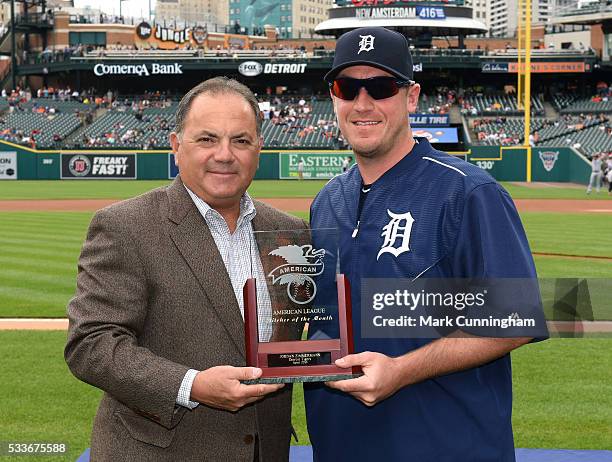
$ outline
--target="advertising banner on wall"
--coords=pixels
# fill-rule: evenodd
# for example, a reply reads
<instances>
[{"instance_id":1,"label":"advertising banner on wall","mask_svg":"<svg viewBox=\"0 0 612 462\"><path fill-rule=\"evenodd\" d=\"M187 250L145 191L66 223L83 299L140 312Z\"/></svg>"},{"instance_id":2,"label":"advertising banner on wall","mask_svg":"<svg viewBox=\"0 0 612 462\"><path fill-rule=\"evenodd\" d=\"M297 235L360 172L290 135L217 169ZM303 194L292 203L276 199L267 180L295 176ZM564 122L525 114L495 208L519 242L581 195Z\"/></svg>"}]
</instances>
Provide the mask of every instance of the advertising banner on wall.
<instances>
[{"instance_id":1,"label":"advertising banner on wall","mask_svg":"<svg viewBox=\"0 0 612 462\"><path fill-rule=\"evenodd\" d=\"M136 179L136 154L91 154L81 153L73 154L61 153L61 179Z\"/></svg>"},{"instance_id":2,"label":"advertising banner on wall","mask_svg":"<svg viewBox=\"0 0 612 462\"><path fill-rule=\"evenodd\" d=\"M448 126L450 123L449 114L429 114L417 113L415 114L410 114L409 117L411 127L420 126L430 127L433 126Z\"/></svg>"},{"instance_id":3,"label":"advertising banner on wall","mask_svg":"<svg viewBox=\"0 0 612 462\"><path fill-rule=\"evenodd\" d=\"M302 169L303 179L330 179L337 175L342 173L342 164L347 155L347 151L339 152L312 153L304 152L279 153L279 179L299 179L300 162L303 164ZM355 162L352 160L351 165Z\"/></svg>"},{"instance_id":4,"label":"advertising banner on wall","mask_svg":"<svg viewBox=\"0 0 612 462\"><path fill-rule=\"evenodd\" d=\"M582 73L591 71L590 64L583 62L531 62L531 73ZM516 61L509 63L509 73L517 73L519 70L519 65ZM526 63L521 63L521 68L524 69Z\"/></svg>"},{"instance_id":5,"label":"advertising banner on wall","mask_svg":"<svg viewBox=\"0 0 612 462\"><path fill-rule=\"evenodd\" d=\"M442 143L458 143L458 135L456 127L447 127L443 128L431 127L422 127L413 129L413 136L418 137L422 137L426 138L431 144Z\"/></svg>"},{"instance_id":6,"label":"advertising banner on wall","mask_svg":"<svg viewBox=\"0 0 612 462\"><path fill-rule=\"evenodd\" d=\"M184 28L166 27L162 25L153 23L152 24L145 21L138 24L135 29L135 43L141 48L145 48L150 47L156 49L166 49L173 50L177 48L183 48L189 45L193 47L203 46L208 36L207 29L201 26Z\"/></svg>"},{"instance_id":7,"label":"advertising banner on wall","mask_svg":"<svg viewBox=\"0 0 612 462\"><path fill-rule=\"evenodd\" d=\"M0 180L13 180L17 179L17 152L0 152Z\"/></svg>"}]
</instances>

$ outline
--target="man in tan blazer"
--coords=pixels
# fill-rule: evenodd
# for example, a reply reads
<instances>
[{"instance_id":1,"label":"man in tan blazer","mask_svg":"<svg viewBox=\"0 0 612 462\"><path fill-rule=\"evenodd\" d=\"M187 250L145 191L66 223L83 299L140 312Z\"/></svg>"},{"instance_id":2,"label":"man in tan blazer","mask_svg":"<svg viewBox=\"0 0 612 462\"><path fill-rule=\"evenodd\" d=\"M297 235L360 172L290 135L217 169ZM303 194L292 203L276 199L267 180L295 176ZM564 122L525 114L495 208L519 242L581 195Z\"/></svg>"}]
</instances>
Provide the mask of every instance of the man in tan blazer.
<instances>
[{"instance_id":1,"label":"man in tan blazer","mask_svg":"<svg viewBox=\"0 0 612 462\"><path fill-rule=\"evenodd\" d=\"M65 359L75 376L105 391L94 422L91 445L91 461L288 461L291 426L291 388L280 385L243 385L240 380L258 378L262 370L245 366L242 286L247 277L265 275L253 231L306 228L304 222L251 199L245 192L256 172L261 144L261 121L256 99L246 87L228 78L214 78L195 87L182 100L177 111L177 128L170 138L181 174L172 184L103 209L93 217L80 258L76 294L68 306L70 324ZM265 288L258 298L270 296Z\"/></svg>"}]
</instances>

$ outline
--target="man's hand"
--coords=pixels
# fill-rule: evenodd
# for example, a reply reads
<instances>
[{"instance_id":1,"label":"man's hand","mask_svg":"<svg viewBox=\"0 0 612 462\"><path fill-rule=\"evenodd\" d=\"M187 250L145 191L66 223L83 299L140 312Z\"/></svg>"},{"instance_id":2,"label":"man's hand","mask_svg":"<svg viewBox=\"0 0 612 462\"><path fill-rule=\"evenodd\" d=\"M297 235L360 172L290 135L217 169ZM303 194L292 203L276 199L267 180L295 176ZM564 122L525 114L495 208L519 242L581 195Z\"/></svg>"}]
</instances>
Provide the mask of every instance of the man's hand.
<instances>
[{"instance_id":1,"label":"man's hand","mask_svg":"<svg viewBox=\"0 0 612 462\"><path fill-rule=\"evenodd\" d=\"M363 352L358 354L348 355L335 361L335 364L340 367L347 368L354 366L361 366L363 371L364 375L358 378L331 382L327 382L326 385L332 388L349 393L367 406L372 406L392 395L402 386L401 381L401 370L397 360L380 353L370 352Z\"/></svg>"},{"instance_id":2,"label":"man's hand","mask_svg":"<svg viewBox=\"0 0 612 462\"><path fill-rule=\"evenodd\" d=\"M243 380L255 379L261 376L262 369L250 367L215 366L198 373L193 382L190 399L215 408L232 411L236 411L246 405L254 402L282 388L285 384L260 384L246 385L239 382Z\"/></svg>"},{"instance_id":3,"label":"man's hand","mask_svg":"<svg viewBox=\"0 0 612 462\"><path fill-rule=\"evenodd\" d=\"M326 383L329 387L349 393L368 406L372 406L390 396L403 387L412 385L428 379L476 367L497 359L532 340L528 337L514 338L481 338L462 333L463 337L448 337L435 340L402 356L392 358L380 353L366 352L346 356L337 360L336 365L343 368L361 365L364 375L360 378Z\"/></svg>"}]
</instances>

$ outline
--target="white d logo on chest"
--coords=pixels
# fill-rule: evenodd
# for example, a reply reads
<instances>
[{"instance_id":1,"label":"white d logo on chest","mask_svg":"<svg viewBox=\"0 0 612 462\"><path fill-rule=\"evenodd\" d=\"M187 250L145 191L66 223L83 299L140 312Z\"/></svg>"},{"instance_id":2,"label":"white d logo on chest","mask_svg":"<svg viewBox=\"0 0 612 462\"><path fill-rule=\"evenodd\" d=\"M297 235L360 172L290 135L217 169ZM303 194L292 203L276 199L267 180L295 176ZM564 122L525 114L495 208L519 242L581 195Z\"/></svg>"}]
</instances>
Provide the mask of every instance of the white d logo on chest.
<instances>
[{"instance_id":1,"label":"white d logo on chest","mask_svg":"<svg viewBox=\"0 0 612 462\"><path fill-rule=\"evenodd\" d=\"M384 239L382 246L377 255L377 261L383 253L389 253L397 257L405 252L410 251L409 243L412 227L415 221L410 212L399 214L394 213L387 208L387 213L391 219L382 229L381 235Z\"/></svg>"}]
</instances>

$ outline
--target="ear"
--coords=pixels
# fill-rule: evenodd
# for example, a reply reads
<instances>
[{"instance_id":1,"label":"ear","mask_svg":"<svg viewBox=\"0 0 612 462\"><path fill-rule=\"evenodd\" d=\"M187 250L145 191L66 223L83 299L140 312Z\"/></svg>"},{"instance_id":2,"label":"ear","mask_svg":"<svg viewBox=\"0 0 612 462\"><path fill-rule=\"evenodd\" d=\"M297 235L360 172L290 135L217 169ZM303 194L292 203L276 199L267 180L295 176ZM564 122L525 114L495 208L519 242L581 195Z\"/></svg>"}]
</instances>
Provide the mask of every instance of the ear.
<instances>
[{"instance_id":1,"label":"ear","mask_svg":"<svg viewBox=\"0 0 612 462\"><path fill-rule=\"evenodd\" d=\"M417 83L407 88L407 101L408 113L412 114L416 113L418 106L418 101L420 93L420 84Z\"/></svg>"},{"instance_id":2,"label":"ear","mask_svg":"<svg viewBox=\"0 0 612 462\"><path fill-rule=\"evenodd\" d=\"M179 136L176 132L172 132L169 137L170 143L172 150L172 151L175 156L175 165L178 166L179 151L180 145L180 141Z\"/></svg>"},{"instance_id":3,"label":"ear","mask_svg":"<svg viewBox=\"0 0 612 462\"><path fill-rule=\"evenodd\" d=\"M330 98L332 101L334 112L335 113L337 114L337 109L336 98L332 93L330 88L329 92Z\"/></svg>"}]
</instances>

